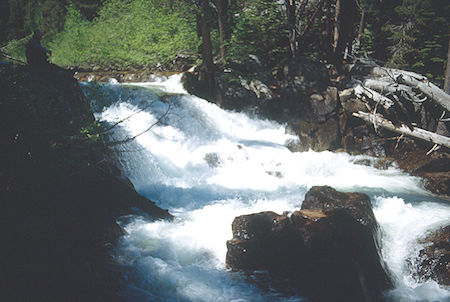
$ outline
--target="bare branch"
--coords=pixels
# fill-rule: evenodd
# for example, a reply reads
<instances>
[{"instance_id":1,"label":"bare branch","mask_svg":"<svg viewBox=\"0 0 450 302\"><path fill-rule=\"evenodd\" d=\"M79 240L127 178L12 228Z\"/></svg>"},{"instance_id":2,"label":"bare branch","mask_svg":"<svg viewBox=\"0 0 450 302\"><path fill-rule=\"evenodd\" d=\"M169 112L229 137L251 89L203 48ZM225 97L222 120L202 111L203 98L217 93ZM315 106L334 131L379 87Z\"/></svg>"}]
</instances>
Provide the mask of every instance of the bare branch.
<instances>
[{"instance_id":1,"label":"bare branch","mask_svg":"<svg viewBox=\"0 0 450 302\"><path fill-rule=\"evenodd\" d=\"M165 113L158 118L158 120L151 125L145 130L134 136L120 141L116 141L111 144L112 145L125 144L130 142L134 140L141 135L151 130L155 125L159 124L162 120L164 118L169 114L171 108L171 104L169 104L167 109Z\"/></svg>"}]
</instances>

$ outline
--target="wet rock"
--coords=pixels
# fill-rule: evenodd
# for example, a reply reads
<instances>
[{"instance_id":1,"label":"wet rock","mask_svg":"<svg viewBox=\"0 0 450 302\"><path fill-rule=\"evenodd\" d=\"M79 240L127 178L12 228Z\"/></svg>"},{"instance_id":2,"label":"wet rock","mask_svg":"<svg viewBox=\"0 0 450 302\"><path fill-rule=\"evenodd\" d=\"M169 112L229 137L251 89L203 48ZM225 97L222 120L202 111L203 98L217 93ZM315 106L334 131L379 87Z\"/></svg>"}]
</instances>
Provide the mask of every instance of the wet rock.
<instances>
[{"instance_id":1,"label":"wet rock","mask_svg":"<svg viewBox=\"0 0 450 302\"><path fill-rule=\"evenodd\" d=\"M408 262L414 278L420 282L424 282L429 280L433 280L444 286L450 286L450 224L438 230L430 233L425 238L420 240L419 243L425 245L419 252L417 256L409 260Z\"/></svg>"},{"instance_id":2,"label":"wet rock","mask_svg":"<svg viewBox=\"0 0 450 302\"><path fill-rule=\"evenodd\" d=\"M355 192L340 192L329 186L314 186L308 191L302 204L301 210L314 209L344 209L352 215L359 223L372 229L376 229L378 225L373 212L370 199L366 194Z\"/></svg>"},{"instance_id":3,"label":"wet rock","mask_svg":"<svg viewBox=\"0 0 450 302\"><path fill-rule=\"evenodd\" d=\"M393 285L381 262L373 233L376 223L370 207L370 201L366 195L357 193L343 193L335 191L329 187L314 188L308 193L302 210L289 214L279 215L272 212L266 212L236 217L232 224L233 238L227 242L227 266L233 270L242 270L248 273L258 270L266 270L278 284L282 283L297 290L300 295L305 295L316 301L373 301L380 297L381 293Z\"/></svg>"},{"instance_id":4,"label":"wet rock","mask_svg":"<svg viewBox=\"0 0 450 302\"><path fill-rule=\"evenodd\" d=\"M425 187L430 191L438 195L444 199L450 200L450 175L449 170L450 164L450 153L444 149L440 151L427 154L430 149L432 144L421 143L408 138L404 138L400 140L388 142L387 155L395 160L401 169L426 180Z\"/></svg>"},{"instance_id":5,"label":"wet rock","mask_svg":"<svg viewBox=\"0 0 450 302\"><path fill-rule=\"evenodd\" d=\"M306 151L310 149L317 151L334 150L341 147L341 138L338 121L336 118L331 118L322 123L314 122L309 122L305 120L302 120L289 126L288 132L296 135L300 138L300 142L293 151Z\"/></svg>"},{"instance_id":6,"label":"wet rock","mask_svg":"<svg viewBox=\"0 0 450 302\"><path fill-rule=\"evenodd\" d=\"M321 94L316 94L318 93L312 94L309 98L309 105L310 109L306 115L308 121L322 122L326 122L331 116L337 114L338 102L337 91L336 87L329 87Z\"/></svg>"},{"instance_id":7,"label":"wet rock","mask_svg":"<svg viewBox=\"0 0 450 302\"><path fill-rule=\"evenodd\" d=\"M220 166L221 164L220 158L219 157L217 153L207 153L206 155L205 153L204 159L210 168L216 168Z\"/></svg>"}]
</instances>

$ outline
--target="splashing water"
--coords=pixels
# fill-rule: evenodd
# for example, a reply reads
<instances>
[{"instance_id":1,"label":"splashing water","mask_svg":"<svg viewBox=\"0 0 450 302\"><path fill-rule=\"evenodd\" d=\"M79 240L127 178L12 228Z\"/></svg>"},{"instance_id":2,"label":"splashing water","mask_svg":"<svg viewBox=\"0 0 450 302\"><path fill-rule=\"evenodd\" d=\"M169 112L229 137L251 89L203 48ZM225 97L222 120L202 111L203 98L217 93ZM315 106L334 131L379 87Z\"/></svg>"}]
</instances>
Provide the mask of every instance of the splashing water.
<instances>
[{"instance_id":1,"label":"splashing water","mask_svg":"<svg viewBox=\"0 0 450 302\"><path fill-rule=\"evenodd\" d=\"M307 190L313 185L329 185L339 190L365 192L371 197L376 217L384 233L382 254L395 280L396 288L389 294L393 301L413 301L422 300L443 301L450 298L450 292L437 286L436 282L418 283L409 276L405 260L419 251L420 245L415 241L426 232L450 222L450 207L426 195L420 179L403 173L394 167L383 170L357 164L361 160L373 160L365 156L351 156L345 153L315 152L292 153L284 146L287 142L299 139L285 133L284 126L273 122L249 117L244 114L222 110L215 105L186 93L180 83L180 74L166 79L155 79L155 82L129 85L111 84L84 84L84 89L94 108L98 119L110 123L123 120L111 136L111 141L121 141L137 136L130 143L114 145L126 173L139 192L176 216L173 222L158 221L151 222L141 217L126 217L121 222L127 233L118 249L117 258L120 262L133 268L125 295L129 301L304 301L300 296L285 297L270 288L262 290L242 275L227 271L225 267L226 240L231 239L231 224L235 216L269 210L280 213L299 209Z\"/></svg>"}]
</instances>

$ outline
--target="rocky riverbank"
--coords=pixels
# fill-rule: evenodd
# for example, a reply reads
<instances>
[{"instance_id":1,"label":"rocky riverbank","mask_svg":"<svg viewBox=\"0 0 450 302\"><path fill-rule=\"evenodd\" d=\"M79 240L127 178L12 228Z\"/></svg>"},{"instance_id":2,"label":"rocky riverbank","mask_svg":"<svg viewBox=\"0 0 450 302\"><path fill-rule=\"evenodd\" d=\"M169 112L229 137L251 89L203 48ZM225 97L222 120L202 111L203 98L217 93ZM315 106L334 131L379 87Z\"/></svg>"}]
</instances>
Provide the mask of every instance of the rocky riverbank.
<instances>
[{"instance_id":1,"label":"rocky riverbank","mask_svg":"<svg viewBox=\"0 0 450 302\"><path fill-rule=\"evenodd\" d=\"M1 169L0 174L1 204L0 219L2 223L1 232L4 243L0 252L1 264L0 295L2 301L126 301L116 294L122 283L120 271L111 255L113 244L124 233L115 221L119 216L135 213L146 216L150 219L171 219L171 215L137 193L128 179L122 175L114 159L103 144L99 135L100 126L95 122L87 100L72 75L62 70L44 71L34 71L25 66L0 66L0 89L2 93L0 104L0 136L2 143Z\"/></svg>"},{"instance_id":2,"label":"rocky riverbank","mask_svg":"<svg viewBox=\"0 0 450 302\"><path fill-rule=\"evenodd\" d=\"M187 91L216 103L227 109L249 112L287 124L286 131L300 137L300 142L289 146L292 151L305 151L311 149L317 151L344 151L353 154L366 154L378 157L386 163L394 163L407 172L426 179L426 188L441 197L448 200L450 195L449 149L443 145L437 150L432 142L414 139L383 128L376 124L366 122L355 115L361 113L370 114L380 111L397 125L412 129L417 127L433 133L437 132L448 140L449 123L441 121L445 108L427 98L411 101L400 99L402 92L391 93L391 98L400 100L386 109L368 97L354 92L354 85L372 77L374 73L370 67L354 65L347 65L342 72L337 72L335 68L306 58L284 64L284 69L273 71L265 70L256 57L250 57L246 64L239 64L219 69L210 76L214 79L208 81L208 74L200 67L185 73L183 79Z\"/></svg>"}]
</instances>

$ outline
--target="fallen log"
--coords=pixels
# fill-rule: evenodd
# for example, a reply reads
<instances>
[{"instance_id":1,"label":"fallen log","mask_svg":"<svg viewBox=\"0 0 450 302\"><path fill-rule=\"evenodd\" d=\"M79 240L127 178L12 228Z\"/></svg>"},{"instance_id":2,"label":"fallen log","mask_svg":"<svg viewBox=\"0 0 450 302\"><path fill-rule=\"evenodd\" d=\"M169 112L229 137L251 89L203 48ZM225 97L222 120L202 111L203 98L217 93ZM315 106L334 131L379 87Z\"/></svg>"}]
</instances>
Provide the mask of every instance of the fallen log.
<instances>
[{"instance_id":1,"label":"fallen log","mask_svg":"<svg viewBox=\"0 0 450 302\"><path fill-rule=\"evenodd\" d=\"M431 99L435 101L439 104L446 110L450 112L450 95L446 93L437 86L430 82L428 80L426 77L420 74L413 72L395 69L380 67L373 67L370 72L370 74L382 77L387 77L393 81L400 84L404 84L418 89Z\"/></svg>"},{"instance_id":2,"label":"fallen log","mask_svg":"<svg viewBox=\"0 0 450 302\"><path fill-rule=\"evenodd\" d=\"M397 82L411 86L417 88L421 91L427 96L435 101L448 111L450 112L450 95L441 90L441 89L432 83L427 81L427 82L418 81L418 80L408 75L404 75L400 74L397 78Z\"/></svg>"},{"instance_id":3,"label":"fallen log","mask_svg":"<svg viewBox=\"0 0 450 302\"><path fill-rule=\"evenodd\" d=\"M379 115L358 111L360 112L354 112L352 115L358 118L360 118L377 126L397 133L407 135L411 137L443 146L450 148L450 138L445 136L440 135L417 127L411 127L411 129L405 125L396 126L390 121Z\"/></svg>"},{"instance_id":4,"label":"fallen log","mask_svg":"<svg viewBox=\"0 0 450 302\"><path fill-rule=\"evenodd\" d=\"M358 84L354 89L355 95L359 97L363 95L364 95L371 99L377 103L380 103L385 109L389 109L394 103L392 100L371 89Z\"/></svg>"},{"instance_id":5,"label":"fallen log","mask_svg":"<svg viewBox=\"0 0 450 302\"><path fill-rule=\"evenodd\" d=\"M412 102L417 103L422 103L427 100L427 97L423 97L421 100L414 92L412 87L405 85L396 83L392 81L387 82L387 81L371 79L364 80L364 87L372 89L382 94L387 93L396 94L400 94L406 99Z\"/></svg>"},{"instance_id":6,"label":"fallen log","mask_svg":"<svg viewBox=\"0 0 450 302\"><path fill-rule=\"evenodd\" d=\"M412 92L412 88L406 85L399 84L391 82L388 82L380 80L370 79L368 79L364 81L364 86L371 89L378 91L380 93L388 92L393 93L404 91L408 92L408 93Z\"/></svg>"},{"instance_id":7,"label":"fallen log","mask_svg":"<svg viewBox=\"0 0 450 302\"><path fill-rule=\"evenodd\" d=\"M396 69L381 67L373 67L370 73L377 76L384 77L388 77L392 79L396 79L399 75L403 75L408 76L419 81L428 81L428 79L424 76L420 74L414 72Z\"/></svg>"}]
</instances>

